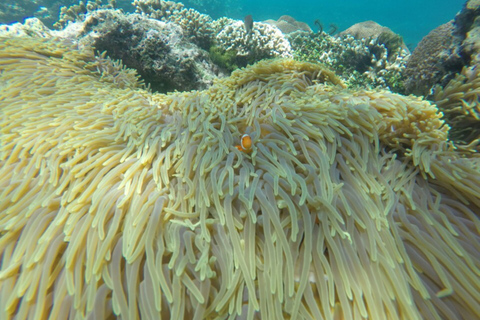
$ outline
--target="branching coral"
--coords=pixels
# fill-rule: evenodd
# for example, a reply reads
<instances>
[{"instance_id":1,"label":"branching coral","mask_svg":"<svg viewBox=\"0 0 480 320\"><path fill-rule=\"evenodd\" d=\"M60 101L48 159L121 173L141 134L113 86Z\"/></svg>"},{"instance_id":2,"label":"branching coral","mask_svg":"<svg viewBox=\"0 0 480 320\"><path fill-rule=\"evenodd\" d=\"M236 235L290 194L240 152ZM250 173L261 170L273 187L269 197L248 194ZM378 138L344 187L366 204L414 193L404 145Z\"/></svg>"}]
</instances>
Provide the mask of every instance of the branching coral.
<instances>
[{"instance_id":1,"label":"branching coral","mask_svg":"<svg viewBox=\"0 0 480 320\"><path fill-rule=\"evenodd\" d=\"M247 34L243 21L235 21L225 26L217 35L216 39L219 46L226 52L234 52L237 57L243 57L251 62L258 61L262 59L276 57L291 57L291 49L290 44L278 28L267 23L255 22L251 33Z\"/></svg>"},{"instance_id":2,"label":"branching coral","mask_svg":"<svg viewBox=\"0 0 480 320\"><path fill-rule=\"evenodd\" d=\"M116 0L109 0L107 4L102 4L102 0L96 0L94 1L89 1L88 0L86 4L80 0L78 5L66 6L61 7L60 10L59 20L54 24L54 28L60 29L64 28L69 22L82 21L85 17L88 12L92 12L99 9L111 9L116 7Z\"/></svg>"},{"instance_id":3,"label":"branching coral","mask_svg":"<svg viewBox=\"0 0 480 320\"><path fill-rule=\"evenodd\" d=\"M1 39L0 50L0 319L50 318L197 319L241 318L250 319L479 319L480 281L480 199L479 160L473 153L457 153L447 139L447 130L435 105L417 98L376 91L353 91L345 89L337 76L318 65L287 60L268 60L238 71L204 91L163 95L150 93L134 83L121 89L99 67L91 49L78 50L64 43L22 39ZM252 153L243 153L235 147L245 132L253 139Z\"/></svg>"}]
</instances>

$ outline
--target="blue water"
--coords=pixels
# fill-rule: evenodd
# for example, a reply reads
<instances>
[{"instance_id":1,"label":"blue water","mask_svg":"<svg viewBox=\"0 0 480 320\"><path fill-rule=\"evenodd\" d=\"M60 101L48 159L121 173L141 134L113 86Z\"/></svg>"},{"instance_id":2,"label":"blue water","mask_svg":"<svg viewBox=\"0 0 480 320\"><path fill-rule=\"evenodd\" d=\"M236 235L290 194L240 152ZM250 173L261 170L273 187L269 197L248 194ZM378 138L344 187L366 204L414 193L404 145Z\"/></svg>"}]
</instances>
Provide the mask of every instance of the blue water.
<instances>
[{"instance_id":1,"label":"blue water","mask_svg":"<svg viewBox=\"0 0 480 320\"><path fill-rule=\"evenodd\" d=\"M438 26L454 18L456 13L461 9L466 0L181 0L188 7L194 8L203 13L207 13L215 19L224 16L241 20L250 13L255 21L260 21L268 19L277 19L281 16L287 14L300 21L308 23L313 30L318 30L313 21L319 19L323 25L325 30L329 30L329 25L332 23L338 26L338 30L341 31L356 23L368 20L373 20L380 24L388 27L403 37L406 44L413 47L429 32ZM21 18L2 15L1 10L13 6L26 7L27 15L32 15L41 6L57 7L57 9L52 18L56 20L59 5L78 4L78 0L7 0L0 3L0 23L10 23ZM127 11L133 11L132 0L117 0L117 5ZM52 22L43 20L47 24ZM102 0L105 4L107 0Z\"/></svg>"},{"instance_id":2,"label":"blue water","mask_svg":"<svg viewBox=\"0 0 480 320\"><path fill-rule=\"evenodd\" d=\"M296 19L307 23L315 30L314 21L318 18L327 29L330 23L336 24L341 31L356 23L368 20L373 20L382 25L389 27L395 32L403 36L405 43L415 46L421 39L433 29L453 18L466 1L462 0L292 0L244 0L242 1L230 1L230 6L227 10L227 15L236 19L241 19L248 14L252 14L255 21L270 19L277 19L282 15L287 14L292 16ZM218 14L213 8L208 13L218 19Z\"/></svg>"}]
</instances>

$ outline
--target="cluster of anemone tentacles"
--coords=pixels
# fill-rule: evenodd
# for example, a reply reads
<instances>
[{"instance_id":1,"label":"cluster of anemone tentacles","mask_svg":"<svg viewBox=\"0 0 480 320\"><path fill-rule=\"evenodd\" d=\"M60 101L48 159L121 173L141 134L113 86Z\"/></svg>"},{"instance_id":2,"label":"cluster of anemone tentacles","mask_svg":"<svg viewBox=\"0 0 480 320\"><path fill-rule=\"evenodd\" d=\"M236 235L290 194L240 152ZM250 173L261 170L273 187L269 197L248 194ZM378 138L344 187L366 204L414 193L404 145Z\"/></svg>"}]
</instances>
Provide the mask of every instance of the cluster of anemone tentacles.
<instances>
[{"instance_id":1,"label":"cluster of anemone tentacles","mask_svg":"<svg viewBox=\"0 0 480 320\"><path fill-rule=\"evenodd\" d=\"M146 91L130 74L109 76L109 70L122 73L122 68L98 68L99 61L88 47L79 50L64 43L31 39L0 39L0 319L79 319L93 317L100 319L207 319L230 318L259 319L468 319L480 318L480 232L480 197L479 160L473 153L457 151L447 139L448 130L435 106L419 98L405 97L385 91L347 90L333 73L313 64L284 60L270 60L236 71L207 90L163 95ZM249 153L237 149L243 134L248 134L252 140Z\"/></svg>"}]
</instances>

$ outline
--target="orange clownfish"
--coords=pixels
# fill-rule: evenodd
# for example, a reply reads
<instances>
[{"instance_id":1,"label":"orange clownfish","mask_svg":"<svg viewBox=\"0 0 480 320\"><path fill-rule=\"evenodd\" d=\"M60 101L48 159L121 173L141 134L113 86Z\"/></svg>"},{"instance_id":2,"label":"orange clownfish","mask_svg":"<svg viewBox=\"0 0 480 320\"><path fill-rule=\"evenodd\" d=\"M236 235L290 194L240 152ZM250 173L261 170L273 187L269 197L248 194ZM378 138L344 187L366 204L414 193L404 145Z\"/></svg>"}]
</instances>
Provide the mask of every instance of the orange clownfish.
<instances>
[{"instance_id":1,"label":"orange clownfish","mask_svg":"<svg viewBox=\"0 0 480 320\"><path fill-rule=\"evenodd\" d=\"M251 137L247 134L243 134L241 138L241 144L236 146L236 148L240 151L247 153L251 153L253 145Z\"/></svg>"}]
</instances>

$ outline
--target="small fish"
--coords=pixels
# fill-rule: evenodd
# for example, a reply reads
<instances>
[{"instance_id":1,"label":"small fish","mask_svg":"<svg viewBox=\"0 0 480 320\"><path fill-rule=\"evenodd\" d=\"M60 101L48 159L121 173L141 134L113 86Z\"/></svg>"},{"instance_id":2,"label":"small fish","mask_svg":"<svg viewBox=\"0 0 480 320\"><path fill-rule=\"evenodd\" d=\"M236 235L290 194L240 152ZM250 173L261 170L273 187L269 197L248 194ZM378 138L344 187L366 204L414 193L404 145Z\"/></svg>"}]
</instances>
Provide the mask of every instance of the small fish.
<instances>
[{"instance_id":1,"label":"small fish","mask_svg":"<svg viewBox=\"0 0 480 320\"><path fill-rule=\"evenodd\" d=\"M251 153L253 145L251 137L247 134L243 134L241 138L241 144L236 146L237 149L242 152L247 153Z\"/></svg>"},{"instance_id":2,"label":"small fish","mask_svg":"<svg viewBox=\"0 0 480 320\"><path fill-rule=\"evenodd\" d=\"M247 35L248 36L252 33L253 27L253 20L252 15L246 15L244 19L244 24Z\"/></svg>"}]
</instances>

